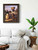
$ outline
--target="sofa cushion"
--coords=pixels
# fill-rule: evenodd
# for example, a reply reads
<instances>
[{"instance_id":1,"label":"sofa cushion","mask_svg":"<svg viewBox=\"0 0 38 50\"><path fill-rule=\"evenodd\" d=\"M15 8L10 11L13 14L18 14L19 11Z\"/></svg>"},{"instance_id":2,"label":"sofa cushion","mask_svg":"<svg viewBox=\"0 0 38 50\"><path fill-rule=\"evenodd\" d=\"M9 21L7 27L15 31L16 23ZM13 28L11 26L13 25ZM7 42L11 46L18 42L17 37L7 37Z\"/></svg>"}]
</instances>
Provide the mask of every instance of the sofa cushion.
<instances>
[{"instance_id":1,"label":"sofa cushion","mask_svg":"<svg viewBox=\"0 0 38 50\"><path fill-rule=\"evenodd\" d=\"M0 47L2 45L7 45L4 43L0 43Z\"/></svg>"},{"instance_id":2,"label":"sofa cushion","mask_svg":"<svg viewBox=\"0 0 38 50\"><path fill-rule=\"evenodd\" d=\"M17 36L22 36L24 33L25 35L24 31L17 29L13 29L12 32L12 36L16 37Z\"/></svg>"},{"instance_id":3,"label":"sofa cushion","mask_svg":"<svg viewBox=\"0 0 38 50\"><path fill-rule=\"evenodd\" d=\"M1 36L4 37L2 36L10 37L12 35L11 30L11 29L6 28L2 28L1 31Z\"/></svg>"},{"instance_id":4,"label":"sofa cushion","mask_svg":"<svg viewBox=\"0 0 38 50\"><path fill-rule=\"evenodd\" d=\"M19 29L12 29L12 37L17 37L18 35L17 36Z\"/></svg>"},{"instance_id":5,"label":"sofa cushion","mask_svg":"<svg viewBox=\"0 0 38 50\"><path fill-rule=\"evenodd\" d=\"M20 37L12 37L13 43L18 43L20 39Z\"/></svg>"},{"instance_id":6,"label":"sofa cushion","mask_svg":"<svg viewBox=\"0 0 38 50\"><path fill-rule=\"evenodd\" d=\"M9 39L11 38L8 37L0 37L0 44L3 44L1 43L5 44L9 43Z\"/></svg>"}]
</instances>

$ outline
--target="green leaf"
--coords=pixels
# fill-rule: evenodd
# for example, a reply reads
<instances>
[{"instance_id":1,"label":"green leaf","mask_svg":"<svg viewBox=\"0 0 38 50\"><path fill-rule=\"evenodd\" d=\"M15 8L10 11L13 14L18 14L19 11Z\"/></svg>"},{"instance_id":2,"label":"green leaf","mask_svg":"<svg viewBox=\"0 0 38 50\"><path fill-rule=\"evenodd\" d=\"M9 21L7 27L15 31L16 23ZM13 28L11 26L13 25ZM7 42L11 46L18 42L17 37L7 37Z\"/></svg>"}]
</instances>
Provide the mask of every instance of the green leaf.
<instances>
[{"instance_id":1,"label":"green leaf","mask_svg":"<svg viewBox=\"0 0 38 50\"><path fill-rule=\"evenodd\" d=\"M36 30L35 26L34 29Z\"/></svg>"},{"instance_id":2,"label":"green leaf","mask_svg":"<svg viewBox=\"0 0 38 50\"><path fill-rule=\"evenodd\" d=\"M31 29L32 29L32 25L31 27L28 28Z\"/></svg>"},{"instance_id":3,"label":"green leaf","mask_svg":"<svg viewBox=\"0 0 38 50\"><path fill-rule=\"evenodd\" d=\"M36 24L33 26L37 25L38 21L34 23Z\"/></svg>"},{"instance_id":4,"label":"green leaf","mask_svg":"<svg viewBox=\"0 0 38 50\"><path fill-rule=\"evenodd\" d=\"M34 16L31 21L33 26L34 26L35 22Z\"/></svg>"},{"instance_id":5,"label":"green leaf","mask_svg":"<svg viewBox=\"0 0 38 50\"><path fill-rule=\"evenodd\" d=\"M32 25L31 21L29 19L25 19L31 24Z\"/></svg>"}]
</instances>

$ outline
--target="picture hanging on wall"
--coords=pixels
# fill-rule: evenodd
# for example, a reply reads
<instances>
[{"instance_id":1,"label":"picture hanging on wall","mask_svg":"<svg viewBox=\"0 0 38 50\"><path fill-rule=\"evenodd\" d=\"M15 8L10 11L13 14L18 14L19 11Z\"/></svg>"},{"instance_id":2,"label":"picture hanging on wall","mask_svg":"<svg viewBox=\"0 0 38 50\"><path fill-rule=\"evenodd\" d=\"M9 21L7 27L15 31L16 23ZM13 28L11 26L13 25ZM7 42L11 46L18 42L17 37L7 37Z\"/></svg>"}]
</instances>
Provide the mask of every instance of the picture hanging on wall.
<instances>
[{"instance_id":1,"label":"picture hanging on wall","mask_svg":"<svg viewBox=\"0 0 38 50\"><path fill-rule=\"evenodd\" d=\"M19 23L19 4L3 4L3 22L6 23Z\"/></svg>"}]
</instances>

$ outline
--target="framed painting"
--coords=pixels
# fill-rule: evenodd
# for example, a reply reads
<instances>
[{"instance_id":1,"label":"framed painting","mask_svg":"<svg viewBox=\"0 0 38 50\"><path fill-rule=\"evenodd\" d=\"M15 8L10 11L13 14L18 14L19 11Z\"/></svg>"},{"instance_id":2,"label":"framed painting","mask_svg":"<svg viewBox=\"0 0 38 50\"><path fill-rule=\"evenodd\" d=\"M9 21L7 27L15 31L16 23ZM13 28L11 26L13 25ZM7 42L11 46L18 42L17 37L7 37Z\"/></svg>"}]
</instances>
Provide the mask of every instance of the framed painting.
<instances>
[{"instance_id":1,"label":"framed painting","mask_svg":"<svg viewBox=\"0 0 38 50\"><path fill-rule=\"evenodd\" d=\"M3 22L6 23L19 23L19 4L3 4Z\"/></svg>"}]
</instances>

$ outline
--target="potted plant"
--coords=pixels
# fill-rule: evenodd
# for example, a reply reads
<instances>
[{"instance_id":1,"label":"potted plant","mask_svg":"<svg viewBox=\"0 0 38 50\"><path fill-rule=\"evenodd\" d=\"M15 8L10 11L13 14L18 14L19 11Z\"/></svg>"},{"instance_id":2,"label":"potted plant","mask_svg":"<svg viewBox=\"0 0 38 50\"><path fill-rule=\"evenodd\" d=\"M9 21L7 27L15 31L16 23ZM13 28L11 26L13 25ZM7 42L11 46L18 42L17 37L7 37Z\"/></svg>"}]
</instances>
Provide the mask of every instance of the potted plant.
<instances>
[{"instance_id":1,"label":"potted plant","mask_svg":"<svg viewBox=\"0 0 38 50\"><path fill-rule=\"evenodd\" d=\"M35 31L33 31L37 28L34 27L37 25L38 21L35 21L34 16L31 20L27 19L26 20L32 25L28 28L31 29L32 29L31 36L35 36Z\"/></svg>"}]
</instances>

